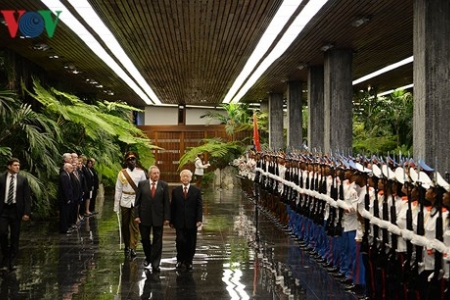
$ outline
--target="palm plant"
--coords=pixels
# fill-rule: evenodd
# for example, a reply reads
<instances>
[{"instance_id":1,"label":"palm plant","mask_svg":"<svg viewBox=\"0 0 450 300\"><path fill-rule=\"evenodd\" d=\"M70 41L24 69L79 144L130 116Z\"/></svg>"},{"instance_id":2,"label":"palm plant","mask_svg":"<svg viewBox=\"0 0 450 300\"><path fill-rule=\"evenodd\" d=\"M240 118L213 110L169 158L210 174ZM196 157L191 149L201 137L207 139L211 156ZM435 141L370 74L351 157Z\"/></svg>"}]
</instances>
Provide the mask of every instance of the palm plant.
<instances>
[{"instance_id":1,"label":"palm plant","mask_svg":"<svg viewBox=\"0 0 450 300\"><path fill-rule=\"evenodd\" d=\"M153 149L161 149L152 144L145 134L132 123L131 116L133 111L140 111L124 103L114 103L106 101L99 101L95 105L85 103L75 96L52 88L48 90L42 87L38 81L34 79L34 92L27 92L37 101L42 104L44 113L49 117L55 120L60 129L65 142L61 145L58 153L69 152L75 152L82 153L89 157L95 157L98 162L99 169L106 183L113 184L118 171L119 171L123 153L129 150L137 150L140 154L140 160L149 166L154 160Z\"/></svg>"},{"instance_id":2,"label":"palm plant","mask_svg":"<svg viewBox=\"0 0 450 300\"><path fill-rule=\"evenodd\" d=\"M118 171L121 167L120 163L124 153L128 150L137 150L140 154L141 161L148 165L153 163L154 157L152 152L154 148L161 149L152 144L142 131L135 127L131 120L132 112L138 110L123 103L113 103L105 101L99 101L94 105L85 103L75 96L52 88L48 89L43 88L38 81L34 80L33 91L24 90L41 105L38 112L33 110L31 105L23 103L17 94L8 90L0 90L0 163L6 164L6 160L13 156L22 160L21 173L28 178L33 194L33 215L40 217L46 217L56 204L57 176L59 168L59 159L61 154L65 152L77 152L96 158L98 170L102 177L102 183L113 185Z\"/></svg>"},{"instance_id":3,"label":"palm plant","mask_svg":"<svg viewBox=\"0 0 450 300\"><path fill-rule=\"evenodd\" d=\"M58 148L57 146L60 141L60 132L56 123L44 115L33 111L30 105L22 103L18 98L17 94L7 90L1 90L0 95L0 145L0 164L5 165L7 160L12 156L19 158L21 162L22 174L28 178L31 187L36 200L34 203L35 211L38 215L49 210L50 204L48 199L55 196L56 189L54 184L48 184L46 179L50 178L57 170L57 165L53 158Z\"/></svg>"},{"instance_id":4,"label":"palm plant","mask_svg":"<svg viewBox=\"0 0 450 300\"><path fill-rule=\"evenodd\" d=\"M366 91L355 100L356 104L354 113L354 148L355 152L379 152L383 153L394 152L401 148L403 153L409 151L412 146L412 130L413 102L412 95L401 90L384 97L378 97L371 91Z\"/></svg>"},{"instance_id":5,"label":"palm plant","mask_svg":"<svg viewBox=\"0 0 450 300\"><path fill-rule=\"evenodd\" d=\"M201 117L206 117L211 120L215 119L220 121L225 126L225 130L229 138L227 142L219 138L207 139L203 140L204 144L190 149L180 158L179 167L179 171L188 163L194 161L198 153L208 153L211 158L210 163L217 168L222 169L229 165L232 161L243 154L246 149L246 145L241 141L236 141L235 134L240 131L252 129L252 112L248 109L248 105L242 104L227 104L221 106L226 110L226 115L219 112L209 112Z\"/></svg>"},{"instance_id":6,"label":"palm plant","mask_svg":"<svg viewBox=\"0 0 450 300\"><path fill-rule=\"evenodd\" d=\"M232 161L237 157L242 154L245 149L239 141L224 142L221 138L213 138L211 139L203 139L204 144L198 147L192 148L185 153L180 160L178 169L179 171L188 163L194 161L198 153L208 153L210 157L210 163L215 166L221 169L225 167Z\"/></svg>"},{"instance_id":7,"label":"palm plant","mask_svg":"<svg viewBox=\"0 0 450 300\"><path fill-rule=\"evenodd\" d=\"M231 103L220 105L225 109L226 115L219 112L208 112L200 118L208 117L211 120L215 119L221 122L221 124L225 124L225 131L233 142L235 138L235 133L240 131L252 129L251 120L252 115L251 112L246 104L237 104Z\"/></svg>"}]
</instances>

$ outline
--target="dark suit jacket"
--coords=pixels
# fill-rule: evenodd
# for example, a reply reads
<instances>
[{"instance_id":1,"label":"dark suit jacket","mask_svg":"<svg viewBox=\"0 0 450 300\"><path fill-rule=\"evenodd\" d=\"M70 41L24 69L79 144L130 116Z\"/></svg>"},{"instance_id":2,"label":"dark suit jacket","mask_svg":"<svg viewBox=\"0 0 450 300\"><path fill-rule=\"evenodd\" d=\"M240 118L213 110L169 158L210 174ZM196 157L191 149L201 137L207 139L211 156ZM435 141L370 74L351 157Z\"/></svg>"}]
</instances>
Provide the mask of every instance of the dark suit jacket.
<instances>
[{"instance_id":1,"label":"dark suit jacket","mask_svg":"<svg viewBox=\"0 0 450 300\"><path fill-rule=\"evenodd\" d=\"M184 228L191 229L195 228L197 222L202 222L202 211L203 213L201 190L191 184L188 191L187 197L188 198L184 199L184 194L182 185L176 187L172 190L171 207L171 213L172 223L174 227L179 229Z\"/></svg>"},{"instance_id":2,"label":"dark suit jacket","mask_svg":"<svg viewBox=\"0 0 450 300\"><path fill-rule=\"evenodd\" d=\"M18 215L18 218L22 218L23 215L27 215L30 216L31 212L31 190L27 179L21 175L17 174L16 189L16 203ZM6 182L7 177L9 173L7 172L0 175L0 214L3 209L5 204Z\"/></svg>"},{"instance_id":3,"label":"dark suit jacket","mask_svg":"<svg viewBox=\"0 0 450 300\"><path fill-rule=\"evenodd\" d=\"M160 180L157 185L155 195L153 198L151 195L150 180L146 180L139 182L135 202L135 217L140 219L143 226L163 226L165 220L170 221L170 213L169 190L168 184L165 182Z\"/></svg>"},{"instance_id":4,"label":"dark suit jacket","mask_svg":"<svg viewBox=\"0 0 450 300\"><path fill-rule=\"evenodd\" d=\"M64 170L60 172L59 179L58 194L58 198L60 202L60 204L68 204L69 200L73 204L76 199L73 193L74 190L71 176Z\"/></svg>"}]
</instances>

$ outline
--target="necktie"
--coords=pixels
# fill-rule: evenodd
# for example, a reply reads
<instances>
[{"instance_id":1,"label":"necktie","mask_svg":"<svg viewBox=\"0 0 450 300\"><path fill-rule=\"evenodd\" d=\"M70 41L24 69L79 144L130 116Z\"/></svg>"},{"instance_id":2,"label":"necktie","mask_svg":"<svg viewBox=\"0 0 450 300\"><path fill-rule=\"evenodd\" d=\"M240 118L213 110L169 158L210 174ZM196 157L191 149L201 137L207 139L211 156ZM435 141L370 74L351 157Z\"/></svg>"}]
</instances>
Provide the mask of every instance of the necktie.
<instances>
[{"instance_id":1,"label":"necktie","mask_svg":"<svg viewBox=\"0 0 450 300\"><path fill-rule=\"evenodd\" d=\"M12 174L10 178L11 178L8 193L7 204L9 205L13 203L14 195L14 185L15 187L14 177Z\"/></svg>"},{"instance_id":2,"label":"necktie","mask_svg":"<svg viewBox=\"0 0 450 300\"><path fill-rule=\"evenodd\" d=\"M187 196L188 191L186 185L184 188L184 197L186 200Z\"/></svg>"},{"instance_id":3,"label":"necktie","mask_svg":"<svg viewBox=\"0 0 450 300\"><path fill-rule=\"evenodd\" d=\"M152 182L151 195L153 198L155 195L156 190L155 186L155 182Z\"/></svg>"}]
</instances>

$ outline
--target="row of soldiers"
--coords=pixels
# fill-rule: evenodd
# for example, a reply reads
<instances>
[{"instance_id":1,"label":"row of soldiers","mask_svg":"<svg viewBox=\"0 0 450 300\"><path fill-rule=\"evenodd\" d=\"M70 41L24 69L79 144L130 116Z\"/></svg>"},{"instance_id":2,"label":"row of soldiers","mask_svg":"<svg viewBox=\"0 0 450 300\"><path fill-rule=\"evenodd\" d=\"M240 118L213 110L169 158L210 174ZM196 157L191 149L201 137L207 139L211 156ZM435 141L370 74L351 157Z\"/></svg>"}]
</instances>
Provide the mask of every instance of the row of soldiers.
<instances>
[{"instance_id":1,"label":"row of soldiers","mask_svg":"<svg viewBox=\"0 0 450 300\"><path fill-rule=\"evenodd\" d=\"M299 241L301 247L305 249L341 281L345 288L360 298L377 299L450 299L449 278L450 230L449 226L450 186L441 174L420 160L416 163L413 159L401 159L397 162L389 157L384 158L359 156L355 158L338 155L331 156L308 153L298 153L287 155L283 153L257 152L250 155L249 164L256 164L254 176L255 192L260 206L267 210L277 221Z\"/></svg>"}]
</instances>

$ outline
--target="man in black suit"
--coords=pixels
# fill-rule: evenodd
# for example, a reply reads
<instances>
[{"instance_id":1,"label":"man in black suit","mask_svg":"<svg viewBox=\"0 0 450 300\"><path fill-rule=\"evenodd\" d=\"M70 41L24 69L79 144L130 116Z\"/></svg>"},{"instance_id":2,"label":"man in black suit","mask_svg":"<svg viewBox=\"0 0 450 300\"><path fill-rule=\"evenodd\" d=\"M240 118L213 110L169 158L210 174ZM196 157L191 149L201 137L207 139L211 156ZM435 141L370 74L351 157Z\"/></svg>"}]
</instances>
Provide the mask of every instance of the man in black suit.
<instances>
[{"instance_id":1,"label":"man in black suit","mask_svg":"<svg viewBox=\"0 0 450 300\"><path fill-rule=\"evenodd\" d=\"M144 180L139 182L135 203L135 220L139 225L141 240L146 258L144 264L145 267L149 267L151 263L153 272L160 272L160 263L162 251L162 245L163 225L168 225L170 220L169 188L167 183L160 180L160 171L158 167L151 165L148 171L149 180ZM150 241L150 234L153 229L153 241Z\"/></svg>"},{"instance_id":2,"label":"man in black suit","mask_svg":"<svg viewBox=\"0 0 450 300\"><path fill-rule=\"evenodd\" d=\"M60 170L59 180L58 193L58 197L60 209L60 233L65 234L69 233L69 229L71 226L71 209L75 199L73 191L73 185L71 175L73 171L73 167L71 163L65 163L61 172Z\"/></svg>"},{"instance_id":3,"label":"man in black suit","mask_svg":"<svg viewBox=\"0 0 450 300\"><path fill-rule=\"evenodd\" d=\"M176 187L172 190L171 207L171 227L176 228L176 238L177 260L176 268L181 269L183 262L186 266L187 270L193 270L192 263L196 248L197 234L197 230L202 224L202 215L203 209L201 191L198 187L190 184L192 177L192 172L186 169L181 171L180 178L182 185Z\"/></svg>"},{"instance_id":4,"label":"man in black suit","mask_svg":"<svg viewBox=\"0 0 450 300\"><path fill-rule=\"evenodd\" d=\"M1 270L15 270L15 261L19 248L19 241L21 220L28 221L31 211L31 192L28 180L24 177L18 174L20 170L20 161L16 158L11 158L7 163L7 171L0 176L0 243L2 256ZM8 239L8 234L11 237Z\"/></svg>"}]
</instances>

